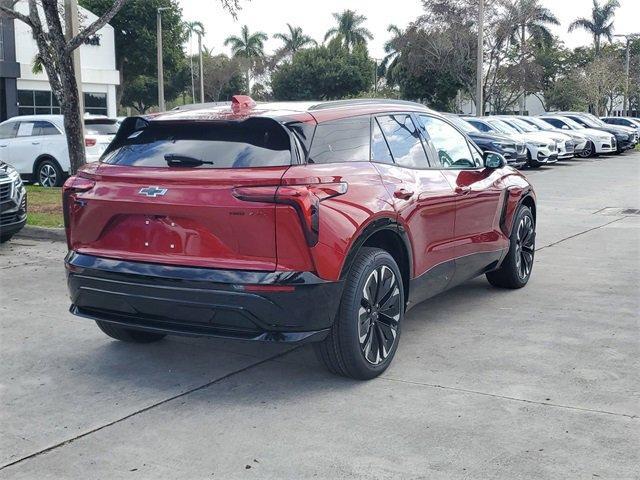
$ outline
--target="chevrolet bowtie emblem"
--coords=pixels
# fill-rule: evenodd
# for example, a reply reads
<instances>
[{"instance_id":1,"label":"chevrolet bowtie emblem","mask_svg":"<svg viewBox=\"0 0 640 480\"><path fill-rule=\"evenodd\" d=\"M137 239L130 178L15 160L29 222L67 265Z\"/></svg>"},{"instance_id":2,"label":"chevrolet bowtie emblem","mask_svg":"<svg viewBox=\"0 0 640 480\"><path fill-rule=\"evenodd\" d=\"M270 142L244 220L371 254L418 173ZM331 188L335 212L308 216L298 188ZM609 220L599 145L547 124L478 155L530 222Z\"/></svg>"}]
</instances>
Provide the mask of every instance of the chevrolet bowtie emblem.
<instances>
[{"instance_id":1,"label":"chevrolet bowtie emblem","mask_svg":"<svg viewBox=\"0 0 640 480\"><path fill-rule=\"evenodd\" d=\"M138 194L147 196L148 197L152 197L163 196L167 193L168 189L155 186L151 186L149 187L145 187L140 189L138 193Z\"/></svg>"}]
</instances>

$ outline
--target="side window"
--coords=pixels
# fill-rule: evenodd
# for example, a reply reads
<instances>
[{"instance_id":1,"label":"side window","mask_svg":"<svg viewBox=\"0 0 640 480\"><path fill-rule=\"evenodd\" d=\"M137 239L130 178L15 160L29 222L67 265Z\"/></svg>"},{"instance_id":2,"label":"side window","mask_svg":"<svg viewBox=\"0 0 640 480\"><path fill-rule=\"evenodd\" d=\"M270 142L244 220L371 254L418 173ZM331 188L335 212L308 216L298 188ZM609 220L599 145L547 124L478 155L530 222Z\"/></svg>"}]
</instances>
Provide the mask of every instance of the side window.
<instances>
[{"instance_id":1,"label":"side window","mask_svg":"<svg viewBox=\"0 0 640 480\"><path fill-rule=\"evenodd\" d=\"M364 161L369 161L370 149L370 120L368 116L337 120L319 124L316 128L309 154L309 163L334 163Z\"/></svg>"},{"instance_id":2,"label":"side window","mask_svg":"<svg viewBox=\"0 0 640 480\"><path fill-rule=\"evenodd\" d=\"M547 118L543 120L548 123L557 128L562 128L564 123L554 118Z\"/></svg>"},{"instance_id":3,"label":"side window","mask_svg":"<svg viewBox=\"0 0 640 480\"><path fill-rule=\"evenodd\" d=\"M410 116L406 114L394 114L396 115L382 116L378 117L377 120L386 139L395 163L400 166L410 168L428 168L429 165L419 133Z\"/></svg>"},{"instance_id":4,"label":"side window","mask_svg":"<svg viewBox=\"0 0 640 480\"><path fill-rule=\"evenodd\" d=\"M488 132L491 130L490 129L487 125L482 122L478 122L473 120L468 120L464 119L470 123L470 124L478 129L483 132Z\"/></svg>"},{"instance_id":5,"label":"side window","mask_svg":"<svg viewBox=\"0 0 640 480\"><path fill-rule=\"evenodd\" d=\"M431 141L438 155L438 158L443 167L449 169L471 169L480 167L482 164L477 157L473 155L466 138L452 126L440 119L424 115L418 117L423 124L427 134Z\"/></svg>"},{"instance_id":6,"label":"side window","mask_svg":"<svg viewBox=\"0 0 640 480\"><path fill-rule=\"evenodd\" d=\"M0 125L0 139L7 139L15 137L16 132L18 127L18 122L8 122Z\"/></svg>"},{"instance_id":7,"label":"side window","mask_svg":"<svg viewBox=\"0 0 640 480\"><path fill-rule=\"evenodd\" d=\"M32 136L35 124L35 122L20 122L17 132L16 136L19 137L25 137Z\"/></svg>"},{"instance_id":8,"label":"side window","mask_svg":"<svg viewBox=\"0 0 640 480\"><path fill-rule=\"evenodd\" d=\"M42 136L51 135L56 135L61 134L54 125L49 122L43 121L36 121L34 128L33 135L38 135Z\"/></svg>"},{"instance_id":9,"label":"side window","mask_svg":"<svg viewBox=\"0 0 640 480\"><path fill-rule=\"evenodd\" d=\"M393 158L390 152L389 147L385 139L381 129L375 117L372 122L373 126L372 129L371 152L371 160L374 162L390 164L393 164Z\"/></svg>"}]
</instances>

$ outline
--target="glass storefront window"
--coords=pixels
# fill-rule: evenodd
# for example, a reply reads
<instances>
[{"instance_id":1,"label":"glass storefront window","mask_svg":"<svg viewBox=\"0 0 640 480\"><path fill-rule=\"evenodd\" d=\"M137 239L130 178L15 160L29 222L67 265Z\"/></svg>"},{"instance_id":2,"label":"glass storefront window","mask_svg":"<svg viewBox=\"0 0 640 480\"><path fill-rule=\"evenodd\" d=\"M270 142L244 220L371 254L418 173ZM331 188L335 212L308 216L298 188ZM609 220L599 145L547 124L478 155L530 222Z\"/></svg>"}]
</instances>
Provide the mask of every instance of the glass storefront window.
<instances>
[{"instance_id":1,"label":"glass storefront window","mask_svg":"<svg viewBox=\"0 0 640 480\"><path fill-rule=\"evenodd\" d=\"M18 111L19 115L48 114L59 114L61 113L58 101L50 91L32 90L18 90L18 101L19 107ZM107 116L107 93L98 93L84 92L85 112L90 114Z\"/></svg>"}]
</instances>

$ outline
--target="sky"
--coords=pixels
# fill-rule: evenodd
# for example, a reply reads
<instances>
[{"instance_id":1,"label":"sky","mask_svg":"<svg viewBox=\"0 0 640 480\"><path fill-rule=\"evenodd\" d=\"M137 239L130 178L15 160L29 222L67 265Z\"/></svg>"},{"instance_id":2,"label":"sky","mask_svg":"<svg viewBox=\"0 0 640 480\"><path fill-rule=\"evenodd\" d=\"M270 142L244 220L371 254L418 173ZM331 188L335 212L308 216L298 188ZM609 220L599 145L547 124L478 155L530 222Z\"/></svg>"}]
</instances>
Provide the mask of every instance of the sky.
<instances>
[{"instance_id":1,"label":"sky","mask_svg":"<svg viewBox=\"0 0 640 480\"><path fill-rule=\"evenodd\" d=\"M219 0L178 0L182 7L184 20L197 20L203 23L206 33L203 43L208 48L213 48L215 53L229 53L229 49L224 46L224 39L231 35L238 34L242 25L246 24L251 31L263 31L271 37L274 33L287 31L286 23L302 27L305 33L320 42L324 39L325 32L334 25L333 12L339 12L345 9L352 9L367 17L366 26L374 35L374 40L369 43L370 55L375 58L384 58L383 44L389 36L386 30L389 23L403 27L423 13L421 0L245 0L241 0L242 9L235 20L221 8ZM542 0L543 4L557 16L562 25L553 30L571 48L591 43L592 39L588 34L577 31L568 34L567 27L577 17L590 17L592 0ZM616 33L640 33L640 0L619 0L621 6L616 12L615 27ZM272 53L281 43L276 39L270 38L266 43L266 53ZM197 50L196 40L192 46L193 51Z\"/></svg>"}]
</instances>

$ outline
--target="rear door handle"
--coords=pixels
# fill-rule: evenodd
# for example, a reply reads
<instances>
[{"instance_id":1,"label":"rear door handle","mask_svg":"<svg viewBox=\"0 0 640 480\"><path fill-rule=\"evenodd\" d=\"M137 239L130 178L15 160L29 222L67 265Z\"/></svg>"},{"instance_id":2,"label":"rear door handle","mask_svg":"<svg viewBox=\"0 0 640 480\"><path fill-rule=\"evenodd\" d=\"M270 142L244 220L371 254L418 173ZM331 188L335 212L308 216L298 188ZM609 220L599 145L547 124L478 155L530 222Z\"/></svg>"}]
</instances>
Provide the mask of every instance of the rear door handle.
<instances>
[{"instance_id":1,"label":"rear door handle","mask_svg":"<svg viewBox=\"0 0 640 480\"><path fill-rule=\"evenodd\" d=\"M36 141L34 141L33 140L32 145L39 145L40 142Z\"/></svg>"},{"instance_id":2,"label":"rear door handle","mask_svg":"<svg viewBox=\"0 0 640 480\"><path fill-rule=\"evenodd\" d=\"M400 188L394 192L394 197L405 200L407 200L413 196L415 192L407 190L403 188Z\"/></svg>"},{"instance_id":3,"label":"rear door handle","mask_svg":"<svg viewBox=\"0 0 640 480\"><path fill-rule=\"evenodd\" d=\"M471 189L471 187L469 186L459 186L455 188L455 192L459 194L465 195L470 193Z\"/></svg>"}]
</instances>

